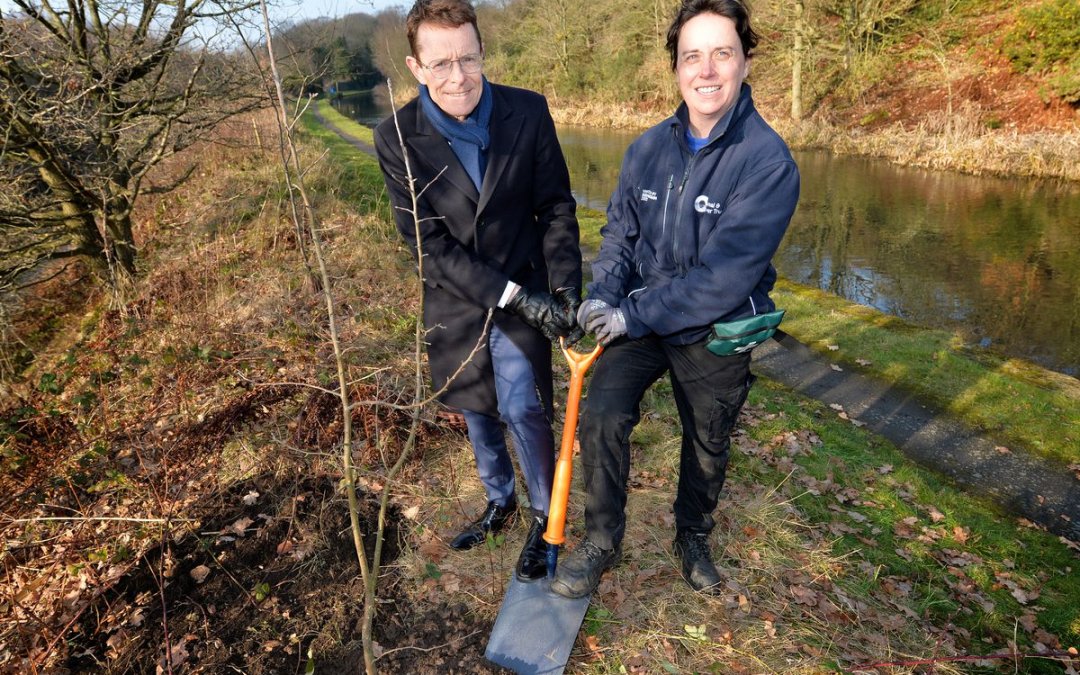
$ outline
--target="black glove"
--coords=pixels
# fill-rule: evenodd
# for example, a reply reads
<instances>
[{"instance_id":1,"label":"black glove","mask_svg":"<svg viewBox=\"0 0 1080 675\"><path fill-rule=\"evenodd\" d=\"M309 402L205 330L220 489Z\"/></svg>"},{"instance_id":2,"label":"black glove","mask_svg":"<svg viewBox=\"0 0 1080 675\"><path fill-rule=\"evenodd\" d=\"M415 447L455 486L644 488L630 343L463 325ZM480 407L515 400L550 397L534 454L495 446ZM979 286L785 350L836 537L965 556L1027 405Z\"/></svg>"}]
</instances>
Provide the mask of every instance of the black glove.
<instances>
[{"instance_id":1,"label":"black glove","mask_svg":"<svg viewBox=\"0 0 1080 675\"><path fill-rule=\"evenodd\" d=\"M556 290L555 296L561 303L568 323L572 326L572 330L566 338L565 344L569 347L581 340L585 336L585 331L581 326L577 324L576 316L578 309L581 304L580 290L573 287L564 287Z\"/></svg>"},{"instance_id":2,"label":"black glove","mask_svg":"<svg viewBox=\"0 0 1080 675\"><path fill-rule=\"evenodd\" d=\"M531 292L523 288L519 288L518 292L506 303L505 308L521 317L526 323L542 332L546 338L554 342L570 334L573 328L573 321L566 315L561 302L547 292L541 291Z\"/></svg>"}]
</instances>

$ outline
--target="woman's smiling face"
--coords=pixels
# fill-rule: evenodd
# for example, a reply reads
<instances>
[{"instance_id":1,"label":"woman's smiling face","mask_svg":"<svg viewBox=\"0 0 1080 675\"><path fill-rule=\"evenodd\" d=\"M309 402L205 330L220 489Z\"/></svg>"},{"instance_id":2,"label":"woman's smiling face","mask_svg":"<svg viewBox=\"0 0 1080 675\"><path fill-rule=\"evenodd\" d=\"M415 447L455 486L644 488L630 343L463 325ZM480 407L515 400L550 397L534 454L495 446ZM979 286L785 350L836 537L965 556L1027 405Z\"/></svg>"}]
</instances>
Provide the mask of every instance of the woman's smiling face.
<instances>
[{"instance_id":1,"label":"woman's smiling face","mask_svg":"<svg viewBox=\"0 0 1080 675\"><path fill-rule=\"evenodd\" d=\"M707 137L715 124L733 107L739 96L742 84L749 72L749 65L733 20L713 13L702 13L686 22L679 33L676 74L680 92L689 110L691 132L698 138Z\"/></svg>"}]
</instances>

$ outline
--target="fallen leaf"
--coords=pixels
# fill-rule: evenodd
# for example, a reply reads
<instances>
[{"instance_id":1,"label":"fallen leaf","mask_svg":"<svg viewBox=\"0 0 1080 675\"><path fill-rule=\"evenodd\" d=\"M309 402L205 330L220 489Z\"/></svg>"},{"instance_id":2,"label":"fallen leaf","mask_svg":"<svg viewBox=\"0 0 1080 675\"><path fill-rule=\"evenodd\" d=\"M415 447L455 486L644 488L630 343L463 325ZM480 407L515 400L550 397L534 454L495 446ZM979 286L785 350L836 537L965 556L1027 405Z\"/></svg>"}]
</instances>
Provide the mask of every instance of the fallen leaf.
<instances>
[{"instance_id":1,"label":"fallen leaf","mask_svg":"<svg viewBox=\"0 0 1080 675\"><path fill-rule=\"evenodd\" d=\"M598 655L602 651L600 646L599 637L595 635L587 635L585 639L586 646L591 654Z\"/></svg>"},{"instance_id":2,"label":"fallen leaf","mask_svg":"<svg viewBox=\"0 0 1080 675\"><path fill-rule=\"evenodd\" d=\"M1018 622L1025 631L1033 634L1038 627L1035 614L1031 612L1027 612L1021 616Z\"/></svg>"},{"instance_id":3,"label":"fallen leaf","mask_svg":"<svg viewBox=\"0 0 1080 675\"><path fill-rule=\"evenodd\" d=\"M109 637L106 643L108 650L108 655L109 659L116 658L120 655L120 648L128 643L130 637L125 630L120 629Z\"/></svg>"},{"instance_id":4,"label":"fallen leaf","mask_svg":"<svg viewBox=\"0 0 1080 675\"><path fill-rule=\"evenodd\" d=\"M190 655L187 649L187 644L196 639L196 635L188 634L181 638L178 642L173 643L170 648L167 657L162 657L159 661L157 665L156 671L158 675L163 675L168 672L172 672L172 669L185 663Z\"/></svg>"},{"instance_id":5,"label":"fallen leaf","mask_svg":"<svg viewBox=\"0 0 1080 675\"><path fill-rule=\"evenodd\" d=\"M706 641L706 624L700 624L698 625L684 625L684 631L693 639L701 641Z\"/></svg>"},{"instance_id":6,"label":"fallen leaf","mask_svg":"<svg viewBox=\"0 0 1080 675\"><path fill-rule=\"evenodd\" d=\"M243 504L250 506L255 504L260 496L260 494L256 491L252 490L245 495L242 499Z\"/></svg>"},{"instance_id":7,"label":"fallen leaf","mask_svg":"<svg viewBox=\"0 0 1080 675\"><path fill-rule=\"evenodd\" d=\"M461 586L461 579L456 575L452 573L444 573L439 579L440 584L446 593L454 593L460 590Z\"/></svg>"},{"instance_id":8,"label":"fallen leaf","mask_svg":"<svg viewBox=\"0 0 1080 675\"><path fill-rule=\"evenodd\" d=\"M812 607L816 606L818 602L818 593L811 589L801 586L796 585L789 588L789 592L795 597L796 603Z\"/></svg>"},{"instance_id":9,"label":"fallen leaf","mask_svg":"<svg viewBox=\"0 0 1080 675\"><path fill-rule=\"evenodd\" d=\"M419 550L420 554L425 558L437 564L441 562L446 556L449 549L444 543L436 539L431 539L420 545Z\"/></svg>"},{"instance_id":10,"label":"fallen leaf","mask_svg":"<svg viewBox=\"0 0 1080 675\"><path fill-rule=\"evenodd\" d=\"M248 527L254 522L253 519L246 517L242 517L232 524L229 529L234 532L242 536Z\"/></svg>"},{"instance_id":11,"label":"fallen leaf","mask_svg":"<svg viewBox=\"0 0 1080 675\"><path fill-rule=\"evenodd\" d=\"M830 364L830 368L833 370L838 372L842 372L843 368L836 364Z\"/></svg>"},{"instance_id":12,"label":"fallen leaf","mask_svg":"<svg viewBox=\"0 0 1080 675\"><path fill-rule=\"evenodd\" d=\"M210 568L205 565L199 565L191 570L189 574L196 584L203 584L211 572Z\"/></svg>"},{"instance_id":13,"label":"fallen leaf","mask_svg":"<svg viewBox=\"0 0 1080 675\"><path fill-rule=\"evenodd\" d=\"M847 515L857 522L866 522L868 519L868 517L858 512L849 510L850 511L846 511Z\"/></svg>"},{"instance_id":14,"label":"fallen leaf","mask_svg":"<svg viewBox=\"0 0 1080 675\"><path fill-rule=\"evenodd\" d=\"M145 620L144 610L140 608L134 611L128 619L127 624L133 627L140 627Z\"/></svg>"},{"instance_id":15,"label":"fallen leaf","mask_svg":"<svg viewBox=\"0 0 1080 675\"><path fill-rule=\"evenodd\" d=\"M419 505L417 505L404 510L403 514L407 519L415 521L419 513L420 509Z\"/></svg>"}]
</instances>

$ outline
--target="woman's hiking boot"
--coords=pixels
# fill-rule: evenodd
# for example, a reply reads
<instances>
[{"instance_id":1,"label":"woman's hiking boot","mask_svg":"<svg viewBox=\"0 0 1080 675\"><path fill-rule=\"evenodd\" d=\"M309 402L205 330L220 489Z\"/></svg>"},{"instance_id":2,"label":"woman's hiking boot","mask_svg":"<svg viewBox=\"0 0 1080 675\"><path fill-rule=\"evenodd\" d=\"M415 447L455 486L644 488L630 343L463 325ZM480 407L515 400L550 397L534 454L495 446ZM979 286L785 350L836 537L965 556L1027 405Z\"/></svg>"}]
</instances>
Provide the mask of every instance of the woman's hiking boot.
<instances>
[{"instance_id":1,"label":"woman's hiking boot","mask_svg":"<svg viewBox=\"0 0 1080 675\"><path fill-rule=\"evenodd\" d=\"M580 598L588 596L597 588L602 573L616 564L621 560L621 546L616 546L613 550L601 549L585 537L571 553L558 563L551 587L551 591L568 598Z\"/></svg>"},{"instance_id":2,"label":"woman's hiking boot","mask_svg":"<svg viewBox=\"0 0 1080 675\"><path fill-rule=\"evenodd\" d=\"M674 553L681 559L681 574L687 582L695 591L711 595L718 595L721 590L722 579L711 558L711 554L708 538L708 533L694 532L687 530L677 531L673 546Z\"/></svg>"}]
</instances>

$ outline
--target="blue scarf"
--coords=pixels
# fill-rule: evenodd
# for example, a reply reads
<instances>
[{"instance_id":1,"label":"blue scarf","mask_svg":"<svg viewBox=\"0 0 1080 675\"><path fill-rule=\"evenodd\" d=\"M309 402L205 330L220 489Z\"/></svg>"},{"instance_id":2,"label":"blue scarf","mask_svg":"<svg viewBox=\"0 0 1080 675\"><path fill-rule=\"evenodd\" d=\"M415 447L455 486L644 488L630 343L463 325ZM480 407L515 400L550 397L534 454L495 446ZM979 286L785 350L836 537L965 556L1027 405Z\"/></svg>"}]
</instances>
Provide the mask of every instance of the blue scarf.
<instances>
[{"instance_id":1,"label":"blue scarf","mask_svg":"<svg viewBox=\"0 0 1080 675\"><path fill-rule=\"evenodd\" d=\"M493 95L490 84L483 77L483 88L481 97L477 106L463 122L451 117L441 110L431 97L426 85L419 85L419 98L424 113L440 133L450 144L452 149L479 191L486 168L488 147L490 143L489 125L493 106Z\"/></svg>"}]
</instances>

